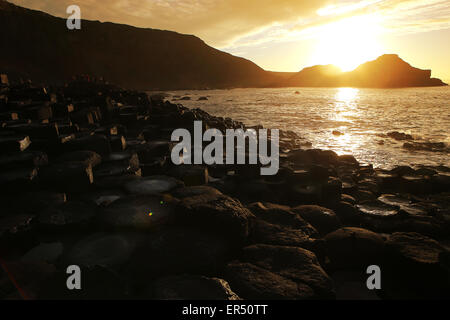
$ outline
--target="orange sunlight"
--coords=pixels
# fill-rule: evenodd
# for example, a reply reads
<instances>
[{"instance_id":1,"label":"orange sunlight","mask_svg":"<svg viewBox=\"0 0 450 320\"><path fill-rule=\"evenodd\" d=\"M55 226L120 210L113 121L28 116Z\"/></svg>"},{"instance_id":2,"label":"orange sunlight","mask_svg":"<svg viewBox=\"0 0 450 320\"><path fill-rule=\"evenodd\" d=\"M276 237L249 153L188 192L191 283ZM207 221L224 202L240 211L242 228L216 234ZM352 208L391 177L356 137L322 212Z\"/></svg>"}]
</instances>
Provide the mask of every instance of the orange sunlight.
<instances>
[{"instance_id":1,"label":"orange sunlight","mask_svg":"<svg viewBox=\"0 0 450 320\"><path fill-rule=\"evenodd\" d=\"M345 71L351 71L361 64L374 59L383 54L383 49L381 45L377 40L377 36L380 32L381 28L376 17L369 15L352 17L332 23L326 25L320 28L317 38L317 43L316 48L311 58L311 64L333 64Z\"/></svg>"}]
</instances>

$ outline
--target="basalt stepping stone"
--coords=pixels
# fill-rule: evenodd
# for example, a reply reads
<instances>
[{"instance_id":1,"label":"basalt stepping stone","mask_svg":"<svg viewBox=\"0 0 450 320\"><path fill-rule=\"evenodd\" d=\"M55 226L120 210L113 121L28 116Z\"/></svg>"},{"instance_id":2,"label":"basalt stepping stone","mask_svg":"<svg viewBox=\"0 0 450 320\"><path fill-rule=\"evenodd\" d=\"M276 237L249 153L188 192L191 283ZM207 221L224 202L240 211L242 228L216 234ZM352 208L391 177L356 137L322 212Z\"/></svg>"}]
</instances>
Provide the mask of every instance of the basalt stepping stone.
<instances>
[{"instance_id":1,"label":"basalt stepping stone","mask_svg":"<svg viewBox=\"0 0 450 320\"><path fill-rule=\"evenodd\" d=\"M225 272L225 277L228 281L236 294L245 299L265 299L269 300L278 299L296 300L311 299L332 299L335 295L333 285L331 280L319 264L315 255L311 252L302 248L282 246L260 245L253 245L243 249L241 260L232 262L227 265Z\"/></svg>"},{"instance_id":2,"label":"basalt stepping stone","mask_svg":"<svg viewBox=\"0 0 450 320\"><path fill-rule=\"evenodd\" d=\"M328 150L315 149L311 149L305 150L300 149L296 150L289 151L288 157L289 161L300 164L318 164L326 166L335 165L339 162L339 157L335 152Z\"/></svg>"},{"instance_id":3,"label":"basalt stepping stone","mask_svg":"<svg viewBox=\"0 0 450 320\"><path fill-rule=\"evenodd\" d=\"M134 151L132 152L137 152L141 147L145 145L146 141L141 139L127 139L127 149Z\"/></svg>"},{"instance_id":4,"label":"basalt stepping stone","mask_svg":"<svg viewBox=\"0 0 450 320\"><path fill-rule=\"evenodd\" d=\"M336 178L330 177L327 182L319 182L301 183L293 184L288 182L282 187L286 188L286 192L283 194L286 194L291 202L295 202L299 204L304 203L323 203L338 202L340 199L342 191L342 182Z\"/></svg>"},{"instance_id":5,"label":"basalt stepping stone","mask_svg":"<svg viewBox=\"0 0 450 320\"><path fill-rule=\"evenodd\" d=\"M69 134L63 134L60 136L59 143L64 144L75 140L76 138L76 133L73 133ZM46 141L45 139L44 141Z\"/></svg>"},{"instance_id":6,"label":"basalt stepping stone","mask_svg":"<svg viewBox=\"0 0 450 320\"><path fill-rule=\"evenodd\" d=\"M98 178L110 176L116 176L128 174L132 174L141 175L141 171L139 165L136 169L136 167L121 163L110 162L108 163L104 163L95 168L93 173L95 178Z\"/></svg>"},{"instance_id":7,"label":"basalt stepping stone","mask_svg":"<svg viewBox=\"0 0 450 320\"><path fill-rule=\"evenodd\" d=\"M27 107L21 109L19 113L21 118L25 118L32 119L40 120L51 119L53 115L52 111L52 107L48 104L44 104L42 105L37 105L25 106Z\"/></svg>"},{"instance_id":8,"label":"basalt stepping stone","mask_svg":"<svg viewBox=\"0 0 450 320\"><path fill-rule=\"evenodd\" d=\"M39 173L39 182L46 186L53 189L71 192L85 192L86 188L90 187L94 180L94 178L91 166L83 162L65 162L61 163L55 164L42 168Z\"/></svg>"},{"instance_id":9,"label":"basalt stepping stone","mask_svg":"<svg viewBox=\"0 0 450 320\"><path fill-rule=\"evenodd\" d=\"M147 159L147 162L143 163L140 163L140 167L142 171L142 176L145 177L156 175L164 170L164 166L166 165L168 161L167 157L163 156L165 157L159 157L155 158Z\"/></svg>"},{"instance_id":10,"label":"basalt stepping stone","mask_svg":"<svg viewBox=\"0 0 450 320\"><path fill-rule=\"evenodd\" d=\"M288 181L292 181L293 183L297 182L326 181L327 181L331 173L330 169L323 166L315 165L310 165L308 166L302 165L297 169L292 171Z\"/></svg>"},{"instance_id":11,"label":"basalt stepping stone","mask_svg":"<svg viewBox=\"0 0 450 320\"><path fill-rule=\"evenodd\" d=\"M5 168L30 167L38 167L43 166L48 164L48 157L46 153L42 152L33 152L23 151L25 152L20 152L5 154L0 155L0 167L4 169Z\"/></svg>"},{"instance_id":12,"label":"basalt stepping stone","mask_svg":"<svg viewBox=\"0 0 450 320\"><path fill-rule=\"evenodd\" d=\"M402 195L388 194L384 194L379 197L378 196L378 200L386 204L393 206L398 206L398 207L411 204L411 200L405 197L400 196Z\"/></svg>"},{"instance_id":13,"label":"basalt stepping stone","mask_svg":"<svg viewBox=\"0 0 450 320\"><path fill-rule=\"evenodd\" d=\"M11 112L1 112L0 115L0 121L18 120L19 118L19 116L17 112L13 112L9 111Z\"/></svg>"},{"instance_id":14,"label":"basalt stepping stone","mask_svg":"<svg viewBox=\"0 0 450 320\"><path fill-rule=\"evenodd\" d=\"M109 189L113 189L122 188L127 184L129 183L138 181L142 179L142 177L136 173L139 173L138 172L131 174L127 174L116 176L111 176L97 177L95 180L95 186L100 188Z\"/></svg>"},{"instance_id":15,"label":"basalt stepping stone","mask_svg":"<svg viewBox=\"0 0 450 320\"><path fill-rule=\"evenodd\" d=\"M408 166L399 166L394 168L389 172L391 173L398 176L413 175L415 175L416 171L412 168Z\"/></svg>"},{"instance_id":16,"label":"basalt stepping stone","mask_svg":"<svg viewBox=\"0 0 450 320\"><path fill-rule=\"evenodd\" d=\"M57 123L33 123L31 124L20 124L7 126L7 128L16 132L30 137L32 140L36 138L40 139L57 140L59 137L59 129Z\"/></svg>"},{"instance_id":17,"label":"basalt stepping stone","mask_svg":"<svg viewBox=\"0 0 450 320\"><path fill-rule=\"evenodd\" d=\"M261 175L261 166L258 164L246 164L244 165L240 165L235 167L235 171L237 176L243 179L255 179L260 177ZM246 163L248 163L248 155L246 155Z\"/></svg>"},{"instance_id":18,"label":"basalt stepping stone","mask_svg":"<svg viewBox=\"0 0 450 320\"><path fill-rule=\"evenodd\" d=\"M383 268L383 276L385 277L383 290L387 297L394 299L448 299L450 295L449 291L450 283L448 262L443 259L444 256L449 254L449 250L435 240L418 233L410 233L402 232L392 234L386 242L386 263Z\"/></svg>"},{"instance_id":19,"label":"basalt stepping stone","mask_svg":"<svg viewBox=\"0 0 450 320\"><path fill-rule=\"evenodd\" d=\"M29 119L19 119L15 120L7 120L1 121L0 125L4 129L1 131L1 135L4 136L12 136L17 135L17 132L11 129L9 129L10 126L21 125L31 125L32 121Z\"/></svg>"},{"instance_id":20,"label":"basalt stepping stone","mask_svg":"<svg viewBox=\"0 0 450 320\"><path fill-rule=\"evenodd\" d=\"M334 231L341 227L341 223L339 219L336 215L333 210L325 208L319 206L309 205L301 205L303 206L298 206L292 209L292 211L298 214L307 221L313 226L322 234L326 234L330 232Z\"/></svg>"},{"instance_id":21,"label":"basalt stepping stone","mask_svg":"<svg viewBox=\"0 0 450 320\"><path fill-rule=\"evenodd\" d=\"M358 189L363 190L367 190L375 194L378 194L380 190L379 189L378 183L376 179L377 178L371 177L369 178L365 178L359 181L357 185Z\"/></svg>"},{"instance_id":22,"label":"basalt stepping stone","mask_svg":"<svg viewBox=\"0 0 450 320\"><path fill-rule=\"evenodd\" d=\"M108 126L104 126L97 129L95 131L96 134L103 134L109 136L115 136L119 134L125 133L124 128L123 130L122 126L114 125L110 125Z\"/></svg>"},{"instance_id":23,"label":"basalt stepping stone","mask_svg":"<svg viewBox=\"0 0 450 320\"><path fill-rule=\"evenodd\" d=\"M350 155L342 155L338 157L339 159L340 165L345 165L353 167L359 167L359 163L358 161L353 155L349 154Z\"/></svg>"},{"instance_id":24,"label":"basalt stepping stone","mask_svg":"<svg viewBox=\"0 0 450 320\"><path fill-rule=\"evenodd\" d=\"M25 191L31 189L36 178L38 173L37 169L33 168L23 168L19 169L12 169L5 171L0 172L0 190L8 192Z\"/></svg>"},{"instance_id":25,"label":"basalt stepping stone","mask_svg":"<svg viewBox=\"0 0 450 320\"><path fill-rule=\"evenodd\" d=\"M355 198L351 196L346 194L342 194L341 196L341 200L344 202L351 203L349 204L354 204L356 203L356 199Z\"/></svg>"},{"instance_id":26,"label":"basalt stepping stone","mask_svg":"<svg viewBox=\"0 0 450 320\"><path fill-rule=\"evenodd\" d=\"M332 207L334 210L336 214L345 226L346 225L361 225L361 224L363 220L364 222L365 216L354 204L348 202L342 201Z\"/></svg>"},{"instance_id":27,"label":"basalt stepping stone","mask_svg":"<svg viewBox=\"0 0 450 320\"><path fill-rule=\"evenodd\" d=\"M186 198L191 198L197 196L210 195L217 198L223 196L223 194L218 190L212 187L208 186L191 186L187 187L179 188L173 191L172 194L176 197L181 199Z\"/></svg>"},{"instance_id":28,"label":"basalt stepping stone","mask_svg":"<svg viewBox=\"0 0 450 320\"><path fill-rule=\"evenodd\" d=\"M415 170L415 174L423 176L432 176L438 173L437 172L437 171L431 168L430 168L423 166Z\"/></svg>"},{"instance_id":29,"label":"basalt stepping stone","mask_svg":"<svg viewBox=\"0 0 450 320\"><path fill-rule=\"evenodd\" d=\"M32 214L37 213L46 208L52 206L59 205L65 203L67 199L65 193L60 193L48 191L34 191L30 192L20 192L2 197L0 201L2 204L4 209L8 208L11 212L16 213L23 213Z\"/></svg>"},{"instance_id":30,"label":"basalt stepping stone","mask_svg":"<svg viewBox=\"0 0 450 320\"><path fill-rule=\"evenodd\" d=\"M425 177L417 175L409 175L397 176L395 175L391 177L383 177L381 180L381 190L385 193L408 193L416 195L420 195L432 193L433 189L433 180L429 177Z\"/></svg>"},{"instance_id":31,"label":"basalt stepping stone","mask_svg":"<svg viewBox=\"0 0 450 320\"><path fill-rule=\"evenodd\" d=\"M400 209L397 215L385 217L381 216L379 217L366 215L366 216L361 225L371 230L382 233L405 232L417 232L429 236L440 238L445 237L446 232L444 224L439 220L434 217L410 210L408 211Z\"/></svg>"},{"instance_id":32,"label":"basalt stepping stone","mask_svg":"<svg viewBox=\"0 0 450 320\"><path fill-rule=\"evenodd\" d=\"M136 124L138 120L138 114L135 112L128 113L126 112L121 112L119 116L120 122L123 125L130 127Z\"/></svg>"},{"instance_id":33,"label":"basalt stepping stone","mask_svg":"<svg viewBox=\"0 0 450 320\"><path fill-rule=\"evenodd\" d=\"M104 157L103 160L106 163L111 162L115 162L127 164L132 165L136 167L139 167L139 159L137 153L129 152L114 152Z\"/></svg>"},{"instance_id":34,"label":"basalt stepping stone","mask_svg":"<svg viewBox=\"0 0 450 320\"><path fill-rule=\"evenodd\" d=\"M351 268L366 267L373 264L375 265L379 265L383 262L384 246L385 239L379 234L362 228L346 227L337 230L329 234L324 238L326 242L328 256L330 259L330 266L335 269L344 268Z\"/></svg>"},{"instance_id":35,"label":"basalt stepping stone","mask_svg":"<svg viewBox=\"0 0 450 320\"><path fill-rule=\"evenodd\" d=\"M33 142L28 150L35 152L36 151L45 152L49 157L49 159L53 159L61 153L61 143L62 140L68 138L66 137L61 137L60 139L61 141L55 140L51 140L36 138L33 139Z\"/></svg>"},{"instance_id":36,"label":"basalt stepping stone","mask_svg":"<svg viewBox=\"0 0 450 320\"><path fill-rule=\"evenodd\" d=\"M432 193L433 189L432 179L428 177L419 176L415 175L404 175L403 177L402 175L403 182L406 192L416 195L419 195Z\"/></svg>"},{"instance_id":37,"label":"basalt stepping stone","mask_svg":"<svg viewBox=\"0 0 450 320\"><path fill-rule=\"evenodd\" d=\"M106 136L102 135L88 135L90 136L81 137L71 141L64 143L64 149L68 152L84 150L94 151L95 152L102 156L108 155L111 151L111 147L109 141Z\"/></svg>"},{"instance_id":38,"label":"basalt stepping stone","mask_svg":"<svg viewBox=\"0 0 450 320\"><path fill-rule=\"evenodd\" d=\"M318 237L319 235L316 229L312 226L306 221L297 213L293 211L290 207L266 202L262 203L258 202L250 205L249 208L255 215L259 219L261 219L270 223L285 226L294 229L303 231L307 235L313 237Z\"/></svg>"},{"instance_id":39,"label":"basalt stepping stone","mask_svg":"<svg viewBox=\"0 0 450 320\"><path fill-rule=\"evenodd\" d=\"M400 206L401 213L402 212L403 212L411 216L424 217L428 216L428 212L426 207L420 204L409 204L411 205L406 205Z\"/></svg>"},{"instance_id":40,"label":"basalt stepping stone","mask_svg":"<svg viewBox=\"0 0 450 320\"><path fill-rule=\"evenodd\" d=\"M408 198L397 195L384 194L378 198L378 200L386 204L400 207L401 210L406 213L413 216L427 216L427 212L426 207L419 205L421 204L414 203L409 199Z\"/></svg>"},{"instance_id":41,"label":"basalt stepping stone","mask_svg":"<svg viewBox=\"0 0 450 320\"><path fill-rule=\"evenodd\" d=\"M68 117L70 113L75 111L75 108L73 104L57 103L53 105L53 117L60 118Z\"/></svg>"},{"instance_id":42,"label":"basalt stepping stone","mask_svg":"<svg viewBox=\"0 0 450 320\"><path fill-rule=\"evenodd\" d=\"M40 226L45 229L58 231L69 230L82 230L92 224L93 220L96 216L96 207L87 203L76 201L70 201L58 206L48 208L40 213L37 220Z\"/></svg>"},{"instance_id":43,"label":"basalt stepping stone","mask_svg":"<svg viewBox=\"0 0 450 320\"><path fill-rule=\"evenodd\" d=\"M30 250L21 257L20 261L25 262L40 262L55 263L58 259L62 255L64 247L61 242L55 242L53 243L42 243L35 247Z\"/></svg>"},{"instance_id":44,"label":"basalt stepping stone","mask_svg":"<svg viewBox=\"0 0 450 320\"><path fill-rule=\"evenodd\" d=\"M150 176L134 181L125 184L125 189L128 193L132 194L141 195L155 195L169 192L177 187L182 186L182 183L174 178L166 176Z\"/></svg>"},{"instance_id":45,"label":"basalt stepping stone","mask_svg":"<svg viewBox=\"0 0 450 320\"><path fill-rule=\"evenodd\" d=\"M209 177L208 172L208 168L203 166L188 165L186 166L179 166L172 169L169 174L170 174L184 182L185 186L191 186L204 185L208 183L208 179Z\"/></svg>"},{"instance_id":46,"label":"basalt stepping stone","mask_svg":"<svg viewBox=\"0 0 450 320\"><path fill-rule=\"evenodd\" d=\"M123 265L130 257L139 239L139 235L127 234L111 234L99 233L87 237L76 243L65 258L65 260L68 264L72 264L91 267L96 266L102 266L114 268Z\"/></svg>"},{"instance_id":47,"label":"basalt stepping stone","mask_svg":"<svg viewBox=\"0 0 450 320\"><path fill-rule=\"evenodd\" d=\"M427 266L438 265L440 262L439 257L441 253L448 250L438 242L433 239L417 233L393 233L388 239L386 243L388 249L403 257L407 261L413 264L421 264L425 267Z\"/></svg>"},{"instance_id":48,"label":"basalt stepping stone","mask_svg":"<svg viewBox=\"0 0 450 320\"><path fill-rule=\"evenodd\" d=\"M449 192L450 190L450 174L448 173L441 173L436 175L431 178L433 192L437 193L442 192Z\"/></svg>"},{"instance_id":49,"label":"basalt stepping stone","mask_svg":"<svg viewBox=\"0 0 450 320\"><path fill-rule=\"evenodd\" d=\"M294 281L286 278L250 263L234 261L227 265L225 276L237 294L241 297L248 300L281 300L310 299L314 296L314 292L311 288L304 284L298 284Z\"/></svg>"},{"instance_id":50,"label":"basalt stepping stone","mask_svg":"<svg viewBox=\"0 0 450 320\"><path fill-rule=\"evenodd\" d=\"M125 137L121 135L114 135L116 136L111 136L110 139L111 150L114 152L119 152L125 150L127 146L127 143Z\"/></svg>"},{"instance_id":51,"label":"basalt stepping stone","mask_svg":"<svg viewBox=\"0 0 450 320\"><path fill-rule=\"evenodd\" d=\"M300 229L296 229L280 224L272 223L262 219L256 219L252 222L251 231L249 237L250 243L261 244L265 244L287 246L292 246L304 248L314 252L319 251L321 246L318 241L312 238L304 231ZM323 252L316 252L319 253L323 255Z\"/></svg>"},{"instance_id":52,"label":"basalt stepping stone","mask_svg":"<svg viewBox=\"0 0 450 320\"><path fill-rule=\"evenodd\" d=\"M184 198L179 204L177 212L177 218L180 223L187 225L199 227L203 230L211 231L221 235L229 241L231 245L239 246L246 240L249 234L250 224L250 220L254 218L253 214L237 200L225 195L206 194L202 195Z\"/></svg>"},{"instance_id":53,"label":"basalt stepping stone","mask_svg":"<svg viewBox=\"0 0 450 320\"><path fill-rule=\"evenodd\" d=\"M350 192L353 197L358 201L356 202L361 202L375 200L376 198L376 196L372 191L364 189L355 188L355 189Z\"/></svg>"},{"instance_id":54,"label":"basalt stepping stone","mask_svg":"<svg viewBox=\"0 0 450 320\"><path fill-rule=\"evenodd\" d=\"M378 290L369 290L366 283L368 275L364 272L362 272L367 270L354 270L338 270L329 275L332 277L336 290L336 300L381 300L377 293Z\"/></svg>"},{"instance_id":55,"label":"basalt stepping stone","mask_svg":"<svg viewBox=\"0 0 450 320\"><path fill-rule=\"evenodd\" d=\"M161 126L157 125L146 125L143 131L144 139L148 141L155 140L155 137L158 137L161 129Z\"/></svg>"},{"instance_id":56,"label":"basalt stepping stone","mask_svg":"<svg viewBox=\"0 0 450 320\"><path fill-rule=\"evenodd\" d=\"M20 135L22 136L12 136L0 137L0 150L2 150L2 154L4 152L20 152L25 150L30 146L31 142L30 138L27 136Z\"/></svg>"},{"instance_id":57,"label":"basalt stepping stone","mask_svg":"<svg viewBox=\"0 0 450 320\"><path fill-rule=\"evenodd\" d=\"M83 110L75 111L70 114L70 119L75 123L81 126L85 126L94 124L97 121L95 113L91 110L85 109Z\"/></svg>"},{"instance_id":58,"label":"basalt stepping stone","mask_svg":"<svg viewBox=\"0 0 450 320\"><path fill-rule=\"evenodd\" d=\"M356 206L362 213L367 215L369 216L385 218L392 217L396 217L400 208L397 206L390 205L380 201L376 200L374 201L367 201L360 204Z\"/></svg>"},{"instance_id":59,"label":"basalt stepping stone","mask_svg":"<svg viewBox=\"0 0 450 320\"><path fill-rule=\"evenodd\" d=\"M94 175L99 177L104 176L118 175L136 172L140 170L138 154L130 152L115 152L108 155L103 158L103 164L96 168Z\"/></svg>"},{"instance_id":60,"label":"basalt stepping stone","mask_svg":"<svg viewBox=\"0 0 450 320\"><path fill-rule=\"evenodd\" d=\"M106 190L91 192L85 195L83 195L83 199L85 199L94 203L98 206L106 207L115 201L125 197L127 196L122 190L118 189L108 189Z\"/></svg>"},{"instance_id":61,"label":"basalt stepping stone","mask_svg":"<svg viewBox=\"0 0 450 320\"><path fill-rule=\"evenodd\" d=\"M414 140L414 138L409 134L408 134L401 132L394 131L392 132L387 133L387 136L393 139L398 141L407 140Z\"/></svg>"},{"instance_id":62,"label":"basalt stepping stone","mask_svg":"<svg viewBox=\"0 0 450 320\"><path fill-rule=\"evenodd\" d=\"M82 150L81 151L77 151L66 153L58 157L56 161L61 162L82 162L86 164L87 166L91 166L93 168L102 163L102 157L98 154L92 151Z\"/></svg>"},{"instance_id":63,"label":"basalt stepping stone","mask_svg":"<svg viewBox=\"0 0 450 320\"><path fill-rule=\"evenodd\" d=\"M227 241L213 232L200 230L197 228L169 226L148 234L148 238L139 245L124 269L123 274L129 279L132 284L139 286L145 285L144 280L151 279L155 279L163 276L188 273L193 274L202 274L219 272L232 253L231 247Z\"/></svg>"},{"instance_id":64,"label":"basalt stepping stone","mask_svg":"<svg viewBox=\"0 0 450 320\"><path fill-rule=\"evenodd\" d=\"M231 289L227 281L217 278L211 278L203 276L189 275L181 275L179 276L171 276L158 279L153 282L150 297L151 297L157 300L241 300Z\"/></svg>"},{"instance_id":65,"label":"basalt stepping stone","mask_svg":"<svg viewBox=\"0 0 450 320\"><path fill-rule=\"evenodd\" d=\"M173 204L166 202L164 198L147 195L145 196L131 196L119 199L103 209L100 216L100 220L108 226L117 228L136 229L146 229L153 228L165 225L174 219L175 210Z\"/></svg>"},{"instance_id":66,"label":"basalt stepping stone","mask_svg":"<svg viewBox=\"0 0 450 320\"><path fill-rule=\"evenodd\" d=\"M30 230L31 226L31 222L33 221L34 217L33 215L25 214L17 214L13 215L9 215L0 217L0 236L2 237L6 235L15 235Z\"/></svg>"},{"instance_id":67,"label":"basalt stepping stone","mask_svg":"<svg viewBox=\"0 0 450 320\"><path fill-rule=\"evenodd\" d=\"M58 123L58 129L60 134L60 138L62 136L66 136L78 133L80 130L79 126L75 124L69 123Z\"/></svg>"},{"instance_id":68,"label":"basalt stepping stone","mask_svg":"<svg viewBox=\"0 0 450 320\"><path fill-rule=\"evenodd\" d=\"M169 156L171 152L172 143L170 141L164 140L151 140L153 141L148 141L143 147L136 151L139 153L139 158L144 162L145 162L155 157L165 156Z\"/></svg>"}]
</instances>

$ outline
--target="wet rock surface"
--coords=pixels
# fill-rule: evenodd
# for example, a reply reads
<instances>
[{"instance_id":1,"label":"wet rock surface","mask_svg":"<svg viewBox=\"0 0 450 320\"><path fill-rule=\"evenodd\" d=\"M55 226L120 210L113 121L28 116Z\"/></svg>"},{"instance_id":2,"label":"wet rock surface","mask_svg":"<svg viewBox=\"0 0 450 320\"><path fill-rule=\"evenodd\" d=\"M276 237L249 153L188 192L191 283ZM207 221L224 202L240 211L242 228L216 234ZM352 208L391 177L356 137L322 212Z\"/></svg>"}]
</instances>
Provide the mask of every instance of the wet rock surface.
<instances>
[{"instance_id":1,"label":"wet rock surface","mask_svg":"<svg viewBox=\"0 0 450 320\"><path fill-rule=\"evenodd\" d=\"M293 208L293 212L297 213L303 218L307 221L313 226L322 234L326 234L337 229L342 225L339 219L333 211L333 210L317 206L308 205L304 205Z\"/></svg>"},{"instance_id":2,"label":"wet rock surface","mask_svg":"<svg viewBox=\"0 0 450 320\"><path fill-rule=\"evenodd\" d=\"M226 275L229 277L231 286L235 288L235 292L242 297L248 299L328 299L334 297L333 285L331 280L320 266L315 255L311 251L296 247L273 246L267 245L254 245L243 249L242 257L240 261L233 261L227 267Z\"/></svg>"},{"instance_id":3,"label":"wet rock surface","mask_svg":"<svg viewBox=\"0 0 450 320\"><path fill-rule=\"evenodd\" d=\"M442 299L450 297L448 289L450 285L449 272L449 261L444 257L448 257L449 249L430 238L417 233L394 233L388 239L386 243L386 262L387 276L389 281L385 290L387 295L391 298L406 297L413 299L428 298Z\"/></svg>"},{"instance_id":4,"label":"wet rock surface","mask_svg":"<svg viewBox=\"0 0 450 320\"><path fill-rule=\"evenodd\" d=\"M346 227L335 231L325 236L328 258L329 256L331 268L340 269L369 266L373 261L382 261L384 250L384 243L385 239L380 235L374 232L362 228Z\"/></svg>"},{"instance_id":5,"label":"wet rock surface","mask_svg":"<svg viewBox=\"0 0 450 320\"><path fill-rule=\"evenodd\" d=\"M42 88L29 83L3 84L0 108L0 189L0 257L23 291L18 291L5 272L0 273L0 296L6 299L120 299L124 298L165 299L342 299L360 297L369 299L438 298L449 297L450 168L442 166L398 167L386 170L361 165L352 155L337 155L334 151L314 149L294 132L280 130L280 169L275 176L261 176L259 165L173 165L170 153L175 144L170 140L173 129L184 128L193 132L193 121L202 120L204 128L231 129L248 129L243 123L210 115L199 109L190 109L163 100L164 96L125 90L101 81L94 81L81 77L62 87ZM391 132L388 136L405 144L409 151L428 150L445 153L447 146L417 140L405 133ZM80 265L85 275L83 293L69 292L66 287L66 267L71 264ZM369 291L364 282L367 278L366 269L369 265L380 265L382 272L382 290Z\"/></svg>"}]
</instances>

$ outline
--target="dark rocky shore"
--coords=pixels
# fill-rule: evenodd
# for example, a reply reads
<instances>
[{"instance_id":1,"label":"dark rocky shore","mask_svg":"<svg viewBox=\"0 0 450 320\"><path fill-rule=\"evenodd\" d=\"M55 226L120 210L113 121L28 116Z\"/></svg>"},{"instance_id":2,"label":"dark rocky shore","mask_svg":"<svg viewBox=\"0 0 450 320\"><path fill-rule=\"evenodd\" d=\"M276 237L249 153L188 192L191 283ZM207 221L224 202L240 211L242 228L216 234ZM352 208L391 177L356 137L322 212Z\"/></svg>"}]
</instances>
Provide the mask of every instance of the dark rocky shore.
<instances>
[{"instance_id":1,"label":"dark rocky shore","mask_svg":"<svg viewBox=\"0 0 450 320\"><path fill-rule=\"evenodd\" d=\"M194 120L202 120L206 128L246 128L242 123L212 116L198 109L192 110L143 93L123 90L107 83L80 78L63 87L44 88L27 83L9 85L6 77L2 77L0 100L1 193L0 198L0 299L129 299L329 299L340 298L391 299L414 298L449 298L450 284L450 167L399 167L388 171L360 165L353 156L339 156L331 151L304 148L304 140L292 132L280 132L280 170L276 176L260 176L259 165L217 166L186 165L175 167L170 160L172 130L179 128L192 129ZM79 265L82 269L82 291L69 291L66 286L68 265ZM382 273L382 290L368 291L366 268L371 265L379 265Z\"/></svg>"}]
</instances>

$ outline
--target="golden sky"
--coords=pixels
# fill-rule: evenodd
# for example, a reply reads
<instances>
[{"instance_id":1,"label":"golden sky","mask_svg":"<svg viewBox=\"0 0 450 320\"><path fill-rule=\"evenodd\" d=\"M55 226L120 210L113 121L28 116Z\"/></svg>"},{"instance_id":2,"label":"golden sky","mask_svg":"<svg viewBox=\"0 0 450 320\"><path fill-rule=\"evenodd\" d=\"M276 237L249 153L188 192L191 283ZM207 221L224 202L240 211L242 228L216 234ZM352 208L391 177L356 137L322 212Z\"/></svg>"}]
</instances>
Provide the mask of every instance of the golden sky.
<instances>
[{"instance_id":1,"label":"golden sky","mask_svg":"<svg viewBox=\"0 0 450 320\"><path fill-rule=\"evenodd\" d=\"M211 46L251 60L267 70L280 71L299 71L304 67L316 64L335 64L345 70L350 70L361 63L375 58L384 53L395 53L414 66L433 70L433 76L450 81L450 0L184 0L9 0L14 3L29 8L41 10L57 16L66 16L66 7L75 3L81 7L83 19L118 22L136 26L170 30L198 36Z\"/></svg>"}]
</instances>

